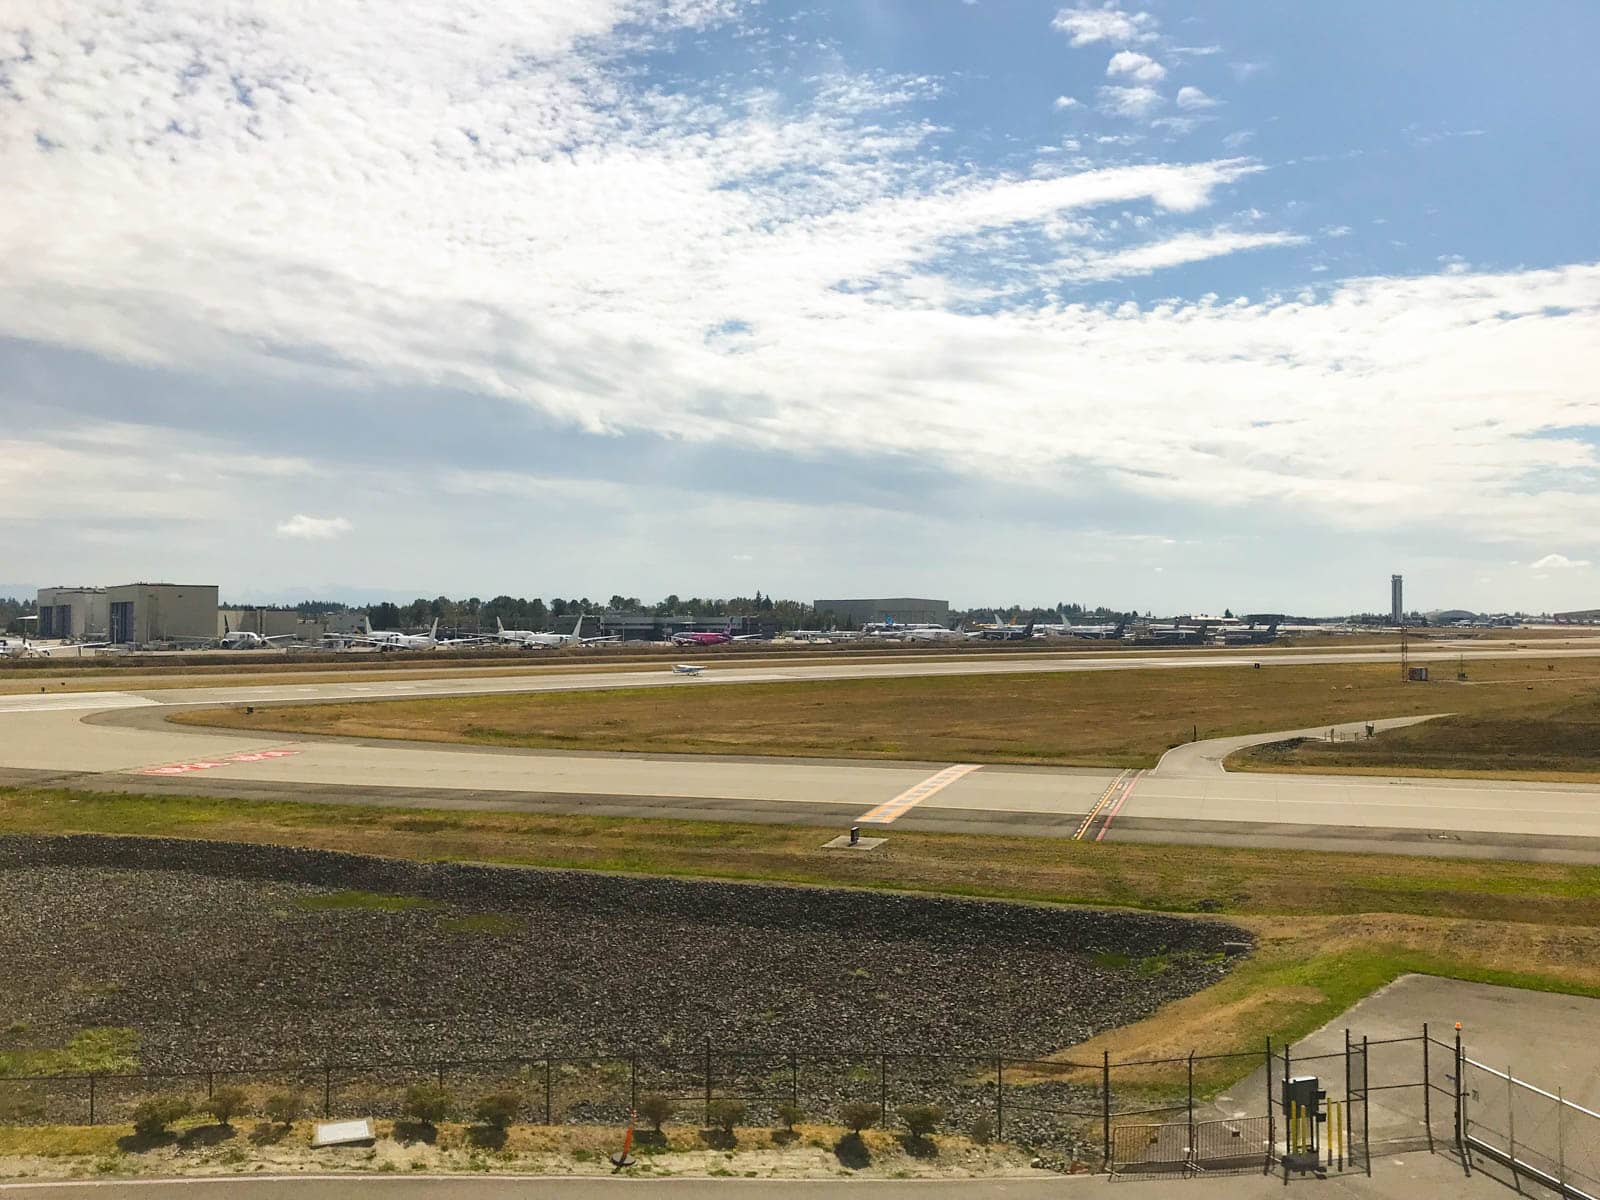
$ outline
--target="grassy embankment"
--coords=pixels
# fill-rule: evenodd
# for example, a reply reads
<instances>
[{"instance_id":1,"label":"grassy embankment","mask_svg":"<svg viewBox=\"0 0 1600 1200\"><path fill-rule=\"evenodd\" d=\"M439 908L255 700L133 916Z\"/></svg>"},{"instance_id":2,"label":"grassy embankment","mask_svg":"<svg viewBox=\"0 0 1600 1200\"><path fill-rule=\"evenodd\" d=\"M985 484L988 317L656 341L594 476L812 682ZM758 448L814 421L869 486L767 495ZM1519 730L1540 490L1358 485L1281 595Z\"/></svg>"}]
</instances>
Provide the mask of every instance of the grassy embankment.
<instances>
[{"instance_id":1,"label":"grassy embankment","mask_svg":"<svg viewBox=\"0 0 1600 1200\"><path fill-rule=\"evenodd\" d=\"M1229 769L1324 774L1332 773L1475 777L1590 782L1600 778L1600 694L1593 692L1576 696L1542 696L1514 709L1456 716L1383 733L1367 740L1335 743L1312 740L1275 743L1239 752L1228 760Z\"/></svg>"},{"instance_id":2,"label":"grassy embankment","mask_svg":"<svg viewBox=\"0 0 1600 1200\"><path fill-rule=\"evenodd\" d=\"M820 851L818 831L803 827L392 809L16 789L0 790L0 833L97 833L158 835L312 847L430 861L461 860L654 874L881 888L1179 912L1212 911L1253 931L1259 948L1219 985L1167 1007L1158 1018L1105 1034L1073 1052L1075 1058L1107 1048L1121 1058L1259 1046L1267 1035L1296 1039L1408 970L1600 997L1600 867L1207 848L1090 844L1044 839L899 834L872 856ZM394 907L394 899L353 894L336 902L355 908ZM461 933L492 937L518 928L515 916Z\"/></svg>"},{"instance_id":3,"label":"grassy embankment","mask_svg":"<svg viewBox=\"0 0 1600 1200\"><path fill-rule=\"evenodd\" d=\"M175 721L262 731L411 739L549 749L804 756L1147 767L1168 747L1190 739L1405 715L1445 712L1538 720L1546 709L1591 696L1600 688L1600 664L1583 658L1473 661L1468 682L1403 683L1394 665L1367 664L1200 668L845 680L491 696L265 708L198 710L177 715Z\"/></svg>"}]
</instances>

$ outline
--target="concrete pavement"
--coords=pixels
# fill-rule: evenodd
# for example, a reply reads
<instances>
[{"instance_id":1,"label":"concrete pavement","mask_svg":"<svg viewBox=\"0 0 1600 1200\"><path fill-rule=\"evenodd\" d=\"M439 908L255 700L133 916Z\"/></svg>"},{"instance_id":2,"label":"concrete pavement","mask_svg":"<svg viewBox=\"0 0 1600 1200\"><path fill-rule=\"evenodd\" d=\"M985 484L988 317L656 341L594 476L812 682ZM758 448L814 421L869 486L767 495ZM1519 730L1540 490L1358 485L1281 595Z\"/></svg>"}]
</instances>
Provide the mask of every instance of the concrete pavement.
<instances>
[{"instance_id":1,"label":"concrete pavement","mask_svg":"<svg viewBox=\"0 0 1600 1200\"><path fill-rule=\"evenodd\" d=\"M545 752L388 741L289 737L170 725L163 714L174 706L265 704L641 686L697 687L782 680L996 672L1173 668L1197 665L1193 654L1134 658L938 661L717 669L690 681L661 668L640 672L163 689L155 691L0 696L0 781L312 801L818 824L838 828L874 812L900 829L1072 836L1081 828L1094 839L1339 849L1600 862L1600 788L1584 785L1344 776L1258 775L1223 772L1220 760L1241 745L1293 735L1270 733L1198 743L1170 752L1156 769L1125 780L1119 771L986 766L943 779L953 764ZM1277 655L1272 662L1388 661L1380 652L1293 653ZM1212 666L1249 664L1250 657L1217 654L1202 660Z\"/></svg>"},{"instance_id":2,"label":"concrete pavement","mask_svg":"<svg viewBox=\"0 0 1600 1200\"><path fill-rule=\"evenodd\" d=\"M1286 1190L1281 1176L1246 1173L1206 1178L1116 1179L1094 1176L985 1180L846 1180L698 1179L650 1180L597 1178L391 1177L355 1176L116 1181L50 1184L0 1184L0 1198L7 1200L142 1200L169 1195L189 1200L524 1200L528 1197L547 1197L551 1200L603 1200L640 1195L668 1200L922 1200L1081 1200L1102 1195L1121 1200L1265 1200L1282 1196ZM1409 1154L1382 1159L1371 1178L1353 1172L1323 1180L1297 1179L1289 1186L1340 1200L1447 1200L1504 1197L1505 1187L1479 1173L1469 1176L1445 1155Z\"/></svg>"}]
</instances>

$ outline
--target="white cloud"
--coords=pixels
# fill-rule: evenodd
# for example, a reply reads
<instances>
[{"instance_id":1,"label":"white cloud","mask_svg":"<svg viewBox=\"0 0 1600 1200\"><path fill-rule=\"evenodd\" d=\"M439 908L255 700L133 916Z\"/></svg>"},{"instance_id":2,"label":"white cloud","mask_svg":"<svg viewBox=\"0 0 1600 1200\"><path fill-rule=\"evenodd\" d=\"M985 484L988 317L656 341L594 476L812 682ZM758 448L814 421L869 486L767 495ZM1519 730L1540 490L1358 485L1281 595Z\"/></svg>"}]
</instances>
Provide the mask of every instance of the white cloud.
<instances>
[{"instance_id":1,"label":"white cloud","mask_svg":"<svg viewBox=\"0 0 1600 1200\"><path fill-rule=\"evenodd\" d=\"M1014 173L945 162L928 149L932 126L904 105L933 84L879 76L836 78L782 101L758 87L679 94L642 86L625 53L664 21L714 19L716 9L595 6L395 5L378 26L353 5L252 13L201 0L95 9L95 53L83 50L84 9L64 2L28 8L30 55L7 61L12 113L1 125L0 334L214 381L221 396L240 378L332 379L366 395L425 388L534 412L547 427L786 454L875 456L993 482L1066 491L1089 479L1142 501L1292 513L1351 530L1425 524L1600 557L1600 455L1571 429L1600 424L1600 265L1345 279L1304 295L1101 305L1081 286L1300 241L1297 234L1220 230L1208 206L1246 207L1237 186L1263 168L1242 158ZM252 436L282 417L240 405L237 442L181 435L144 454L85 441L0 454L0 485L43 506L41 479L105 481L83 504L106 512L122 489L135 516L228 510L239 470L291 494L267 512L349 511L369 537L375 518L328 495L294 496L304 463L251 454ZM1154 22L1110 9L1071 9L1062 31L1117 42L1141 41ZM1147 118L1163 98L1144 86L1101 89L1109 111ZM984 264L977 277L948 268L952 259ZM226 404L191 416L198 431Z\"/></svg>"},{"instance_id":2,"label":"white cloud","mask_svg":"<svg viewBox=\"0 0 1600 1200\"><path fill-rule=\"evenodd\" d=\"M1053 28L1069 35L1071 46L1079 47L1102 41L1124 44L1151 40L1157 23L1154 17L1146 12L1126 13L1109 4L1101 8L1075 8L1059 10L1052 23Z\"/></svg>"},{"instance_id":3,"label":"white cloud","mask_svg":"<svg viewBox=\"0 0 1600 1200\"><path fill-rule=\"evenodd\" d=\"M1141 83L1155 83L1165 78L1167 71L1160 63L1141 53L1128 50L1122 50L1113 55L1107 64L1106 73L1107 77L1127 76ZM1179 93L1180 99L1184 92L1197 91L1197 89L1185 88Z\"/></svg>"},{"instance_id":4,"label":"white cloud","mask_svg":"<svg viewBox=\"0 0 1600 1200\"><path fill-rule=\"evenodd\" d=\"M1100 254L1087 254L1075 260L1065 260L1058 266L1068 278L1088 279L1109 279L1136 276L1254 249L1303 244L1305 237L1282 233L1249 234L1219 229L1208 234L1195 233L1179 235L1162 242L1148 243L1132 249Z\"/></svg>"},{"instance_id":5,"label":"white cloud","mask_svg":"<svg viewBox=\"0 0 1600 1200\"><path fill-rule=\"evenodd\" d=\"M1590 566L1589 560L1581 559L1572 559L1558 553L1550 553L1530 564L1531 569L1536 570L1561 569L1578 569Z\"/></svg>"},{"instance_id":6,"label":"white cloud","mask_svg":"<svg viewBox=\"0 0 1600 1200\"><path fill-rule=\"evenodd\" d=\"M1076 98L1065 95L1060 95L1055 100L1053 106L1056 111L1061 111L1080 106L1080 102Z\"/></svg>"},{"instance_id":7,"label":"white cloud","mask_svg":"<svg viewBox=\"0 0 1600 1200\"><path fill-rule=\"evenodd\" d=\"M1174 101L1178 107L1187 110L1198 110L1216 107L1219 102L1207 94L1200 88L1192 86L1183 86L1179 90Z\"/></svg>"},{"instance_id":8,"label":"white cloud","mask_svg":"<svg viewBox=\"0 0 1600 1200\"><path fill-rule=\"evenodd\" d=\"M299 513L276 525L276 532L282 536L306 540L333 540L354 530L352 523L344 517L320 518Z\"/></svg>"},{"instance_id":9,"label":"white cloud","mask_svg":"<svg viewBox=\"0 0 1600 1200\"><path fill-rule=\"evenodd\" d=\"M1100 88L1097 94L1101 111L1113 115L1134 119L1148 116L1161 107L1165 100L1157 90L1148 86L1139 85L1135 86L1108 86Z\"/></svg>"}]
</instances>

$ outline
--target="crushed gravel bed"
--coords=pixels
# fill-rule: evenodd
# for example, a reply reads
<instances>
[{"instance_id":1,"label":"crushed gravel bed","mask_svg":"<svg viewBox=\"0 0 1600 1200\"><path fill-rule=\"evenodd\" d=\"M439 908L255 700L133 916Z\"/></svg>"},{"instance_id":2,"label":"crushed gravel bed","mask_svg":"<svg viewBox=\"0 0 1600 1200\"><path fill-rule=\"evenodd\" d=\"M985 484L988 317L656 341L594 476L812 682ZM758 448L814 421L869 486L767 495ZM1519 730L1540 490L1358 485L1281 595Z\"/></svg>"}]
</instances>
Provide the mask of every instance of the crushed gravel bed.
<instances>
[{"instance_id":1,"label":"crushed gravel bed","mask_svg":"<svg viewBox=\"0 0 1600 1200\"><path fill-rule=\"evenodd\" d=\"M705 882L454 864L423 864L273 847L113 837L3 837L0 851L0 1049L58 1044L85 1026L132 1026L146 1070L191 1070L231 1063L419 1060L484 1056L693 1050L708 1040L724 1049L1038 1055L1132 1021L1223 977L1222 943L1248 937L1224 922L843 890ZM343 889L419 897L429 903L402 911L306 908L307 902ZM1160 969L1110 965L1106 955L1163 956Z\"/></svg>"}]
</instances>

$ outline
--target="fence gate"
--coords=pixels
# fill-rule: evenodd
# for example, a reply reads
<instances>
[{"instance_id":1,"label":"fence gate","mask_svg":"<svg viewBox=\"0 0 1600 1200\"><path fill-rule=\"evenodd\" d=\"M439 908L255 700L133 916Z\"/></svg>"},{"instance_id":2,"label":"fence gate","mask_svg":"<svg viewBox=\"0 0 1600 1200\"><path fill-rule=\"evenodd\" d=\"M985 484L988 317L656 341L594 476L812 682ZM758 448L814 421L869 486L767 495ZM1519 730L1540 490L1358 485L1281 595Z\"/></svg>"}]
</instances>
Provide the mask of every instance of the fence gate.
<instances>
[{"instance_id":1,"label":"fence gate","mask_svg":"<svg viewBox=\"0 0 1600 1200\"><path fill-rule=\"evenodd\" d=\"M1502 1071L1464 1056L1461 1060L1461 1136L1467 1155L1476 1152L1509 1167L1515 1175L1526 1175L1574 1200L1600 1200L1600 1114L1516 1078L1509 1069Z\"/></svg>"},{"instance_id":2,"label":"fence gate","mask_svg":"<svg viewBox=\"0 0 1600 1200\"><path fill-rule=\"evenodd\" d=\"M1269 1117L1265 1116L1178 1123L1113 1126L1112 1135L1111 1174L1182 1171L1198 1173L1246 1169L1270 1170L1274 1157Z\"/></svg>"}]
</instances>

